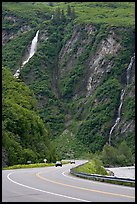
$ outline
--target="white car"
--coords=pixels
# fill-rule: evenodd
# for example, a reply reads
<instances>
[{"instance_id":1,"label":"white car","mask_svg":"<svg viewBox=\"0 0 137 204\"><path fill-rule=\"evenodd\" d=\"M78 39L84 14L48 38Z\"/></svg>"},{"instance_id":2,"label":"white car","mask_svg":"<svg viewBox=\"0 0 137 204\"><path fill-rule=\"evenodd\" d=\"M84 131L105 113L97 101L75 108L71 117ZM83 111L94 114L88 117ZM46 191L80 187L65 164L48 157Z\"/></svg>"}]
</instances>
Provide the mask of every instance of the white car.
<instances>
[{"instance_id":1,"label":"white car","mask_svg":"<svg viewBox=\"0 0 137 204\"><path fill-rule=\"evenodd\" d=\"M60 161L56 161L55 166L57 167L58 166L62 167L62 162Z\"/></svg>"},{"instance_id":2,"label":"white car","mask_svg":"<svg viewBox=\"0 0 137 204\"><path fill-rule=\"evenodd\" d=\"M71 160L70 162L71 164L75 164L75 160Z\"/></svg>"}]
</instances>

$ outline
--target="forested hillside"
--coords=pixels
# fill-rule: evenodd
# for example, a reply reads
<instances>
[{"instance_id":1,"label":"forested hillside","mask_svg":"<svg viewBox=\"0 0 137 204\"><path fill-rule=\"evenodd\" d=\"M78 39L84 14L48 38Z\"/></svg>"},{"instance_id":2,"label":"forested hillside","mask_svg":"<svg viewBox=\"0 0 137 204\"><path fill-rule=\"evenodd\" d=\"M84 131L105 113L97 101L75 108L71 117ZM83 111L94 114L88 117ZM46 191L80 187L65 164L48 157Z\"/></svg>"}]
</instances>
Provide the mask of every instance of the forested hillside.
<instances>
[{"instance_id":1,"label":"forested hillside","mask_svg":"<svg viewBox=\"0 0 137 204\"><path fill-rule=\"evenodd\" d=\"M7 165L19 164L23 164L28 162L26 161L37 162L42 162L46 158L48 162L56 161L55 152L50 143L48 129L43 123L43 122L38 115L36 107L37 107L37 102L32 91L25 85L22 81L15 79L9 70L3 67L2 72L2 126L3 136L2 140L3 144L3 153L5 150L7 154L3 160L3 166Z\"/></svg>"},{"instance_id":2,"label":"forested hillside","mask_svg":"<svg viewBox=\"0 0 137 204\"><path fill-rule=\"evenodd\" d=\"M2 95L3 103L2 115L3 119L3 146L8 155L10 161L11 153L15 147L15 161L19 158L21 163L25 162L26 157L20 156L27 153L36 161L47 156L50 161L59 156L62 158L86 158L89 154L102 152L104 147L108 144L110 149L119 145L123 142L131 149L132 155L134 158L135 148L135 44L135 5L131 2L49 2L3 2L2 7L2 41L3 45L2 49L3 79L3 91ZM24 66L20 72L19 79L15 79L13 76L28 54L32 40L39 29L37 50L33 57Z\"/></svg>"}]
</instances>

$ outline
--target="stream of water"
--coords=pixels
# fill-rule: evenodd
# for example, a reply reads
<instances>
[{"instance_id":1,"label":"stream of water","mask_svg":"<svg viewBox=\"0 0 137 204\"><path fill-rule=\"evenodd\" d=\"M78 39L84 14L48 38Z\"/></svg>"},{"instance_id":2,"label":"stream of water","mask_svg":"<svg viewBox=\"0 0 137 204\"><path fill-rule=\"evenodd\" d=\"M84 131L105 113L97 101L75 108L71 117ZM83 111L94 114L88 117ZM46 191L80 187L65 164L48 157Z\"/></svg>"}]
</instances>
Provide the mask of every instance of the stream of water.
<instances>
[{"instance_id":1,"label":"stream of water","mask_svg":"<svg viewBox=\"0 0 137 204\"><path fill-rule=\"evenodd\" d=\"M125 89L122 89L120 99L120 104L118 110L118 115L116 119L114 124L110 130L109 135L109 145L111 145L111 136L113 131L118 124L120 120L121 116L120 118L121 114L121 110L123 103L123 101L125 93ZM134 55L131 59L127 69L126 76L127 80L126 83L128 86L129 82L130 76L132 66L135 58L135 53Z\"/></svg>"},{"instance_id":2,"label":"stream of water","mask_svg":"<svg viewBox=\"0 0 137 204\"><path fill-rule=\"evenodd\" d=\"M37 47L38 38L39 30L36 32L36 34L31 43L31 45L30 49L29 54L26 60L24 61L23 62L20 68L18 69L14 75L14 77L18 78L20 74L20 71L23 67L30 59L31 58L32 58L36 51Z\"/></svg>"}]
</instances>

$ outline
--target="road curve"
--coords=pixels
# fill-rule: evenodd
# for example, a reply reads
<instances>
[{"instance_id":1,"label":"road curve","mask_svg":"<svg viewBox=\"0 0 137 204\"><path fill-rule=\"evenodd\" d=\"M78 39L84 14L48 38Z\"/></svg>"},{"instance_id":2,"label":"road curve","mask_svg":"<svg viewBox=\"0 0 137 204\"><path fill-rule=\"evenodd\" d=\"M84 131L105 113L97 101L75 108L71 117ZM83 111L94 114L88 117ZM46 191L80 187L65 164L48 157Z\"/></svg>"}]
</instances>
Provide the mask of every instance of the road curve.
<instances>
[{"instance_id":1,"label":"road curve","mask_svg":"<svg viewBox=\"0 0 137 204\"><path fill-rule=\"evenodd\" d=\"M49 167L35 168L27 169L5 170L2 171L2 202L135 202L135 187L129 187L93 181L80 178L74 176L69 173L69 169L73 167L82 163L84 161L76 161L76 164L67 164L60 167L54 167L56 166Z\"/></svg>"}]
</instances>

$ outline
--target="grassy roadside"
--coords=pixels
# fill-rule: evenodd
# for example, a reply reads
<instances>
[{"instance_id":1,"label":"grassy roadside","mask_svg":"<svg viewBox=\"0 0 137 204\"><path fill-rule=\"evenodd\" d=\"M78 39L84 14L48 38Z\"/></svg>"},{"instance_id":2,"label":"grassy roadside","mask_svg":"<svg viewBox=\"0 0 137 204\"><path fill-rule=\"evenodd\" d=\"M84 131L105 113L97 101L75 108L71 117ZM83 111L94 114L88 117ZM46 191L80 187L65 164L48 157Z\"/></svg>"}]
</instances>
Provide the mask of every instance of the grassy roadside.
<instances>
[{"instance_id":1,"label":"grassy roadside","mask_svg":"<svg viewBox=\"0 0 137 204\"><path fill-rule=\"evenodd\" d=\"M34 164L21 164L5 167L1 169L4 170L17 169L26 168L33 168L44 167L55 166L55 163L36 163ZM62 164L66 164L69 162L67 161L62 161Z\"/></svg>"},{"instance_id":2,"label":"grassy roadside","mask_svg":"<svg viewBox=\"0 0 137 204\"><path fill-rule=\"evenodd\" d=\"M103 167L101 161L96 159L92 159L94 160L91 160L88 162L75 168L74 168L76 172L81 172L91 174L96 174L105 175L109 175L105 168Z\"/></svg>"},{"instance_id":3,"label":"grassy roadside","mask_svg":"<svg viewBox=\"0 0 137 204\"><path fill-rule=\"evenodd\" d=\"M92 174L97 174L106 176L110 176L110 175L102 165L101 161L99 160L94 159L84 164L77 167L74 167L73 170L75 172L83 173ZM126 186L135 187L135 183L129 182L118 181L112 180L107 180L100 178L88 178L80 176L79 177L87 179L90 179L101 182L110 183L118 185L122 185Z\"/></svg>"}]
</instances>

